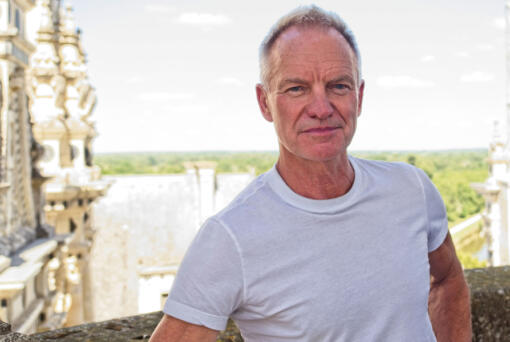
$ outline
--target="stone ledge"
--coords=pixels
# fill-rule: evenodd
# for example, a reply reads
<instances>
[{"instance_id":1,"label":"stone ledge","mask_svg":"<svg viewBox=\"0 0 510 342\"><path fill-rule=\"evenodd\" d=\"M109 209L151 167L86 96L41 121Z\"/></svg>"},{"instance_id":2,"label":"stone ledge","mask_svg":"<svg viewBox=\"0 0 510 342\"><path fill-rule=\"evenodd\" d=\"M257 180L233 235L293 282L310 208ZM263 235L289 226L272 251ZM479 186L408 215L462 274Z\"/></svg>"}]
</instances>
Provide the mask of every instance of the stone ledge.
<instances>
[{"instance_id":1,"label":"stone ledge","mask_svg":"<svg viewBox=\"0 0 510 342\"><path fill-rule=\"evenodd\" d=\"M502 342L509 341L510 331L510 266L504 267L466 270L465 274L471 291L471 303L473 318L473 341L480 342ZM81 325L27 336L11 332L8 324L0 322L0 342L21 341L46 342L65 341L65 342L92 341L96 342L147 341L162 316L161 312L153 313ZM231 321L226 331L222 333L216 342L240 342L244 341Z\"/></svg>"},{"instance_id":2,"label":"stone ledge","mask_svg":"<svg viewBox=\"0 0 510 342\"><path fill-rule=\"evenodd\" d=\"M68 342L89 341L106 341L110 342L133 341L148 341L149 337L161 318L163 314L160 312L143 315L121 318L108 321L87 324L61 329L46 332L33 335L36 341L44 342L49 341L64 341Z\"/></svg>"},{"instance_id":3,"label":"stone ledge","mask_svg":"<svg viewBox=\"0 0 510 342\"><path fill-rule=\"evenodd\" d=\"M148 341L153 331L163 315L161 311L148 314L128 317L95 323L91 323L37 334L31 335L35 342L65 341L66 342L90 341L99 342L121 342ZM217 341L239 342L243 341L235 325L230 321L226 330L219 336Z\"/></svg>"},{"instance_id":4,"label":"stone ledge","mask_svg":"<svg viewBox=\"0 0 510 342\"><path fill-rule=\"evenodd\" d=\"M471 303L473 330L473 340L482 342L502 341L510 341L510 266L478 269L465 270L465 275L470 288L471 296Z\"/></svg>"}]
</instances>

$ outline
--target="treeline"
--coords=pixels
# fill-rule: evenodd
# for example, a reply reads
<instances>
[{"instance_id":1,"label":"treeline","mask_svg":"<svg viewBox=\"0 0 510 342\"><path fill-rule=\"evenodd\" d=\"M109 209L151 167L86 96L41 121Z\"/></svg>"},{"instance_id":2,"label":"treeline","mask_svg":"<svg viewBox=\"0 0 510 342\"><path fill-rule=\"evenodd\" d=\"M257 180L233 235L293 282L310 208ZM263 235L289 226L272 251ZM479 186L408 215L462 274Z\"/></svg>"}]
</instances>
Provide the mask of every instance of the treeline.
<instances>
[{"instance_id":1,"label":"treeline","mask_svg":"<svg viewBox=\"0 0 510 342\"><path fill-rule=\"evenodd\" d=\"M486 159L487 151L481 150L461 151L421 152L354 152L353 155L364 158L391 161L401 161L415 165L425 171L437 187L444 199L450 225L456 224L464 219L481 211L484 206L484 200L469 185L474 182L484 182L488 175ZM110 175L133 174L158 174L181 173L185 172L184 162L197 161L213 161L217 163L217 173L248 172L255 171L256 175L266 171L276 162L277 152L193 152L169 153L130 153L100 154L95 157L95 163L101 167L103 174Z\"/></svg>"},{"instance_id":2,"label":"treeline","mask_svg":"<svg viewBox=\"0 0 510 342\"><path fill-rule=\"evenodd\" d=\"M277 152L235 152L213 151L209 152L171 152L129 153L99 154L95 156L95 163L101 167L103 175L149 174L162 174L185 173L185 162L204 161L213 161L217 163L216 172L221 173L250 172L254 169L257 175L262 173L269 169L276 161L278 155Z\"/></svg>"}]
</instances>

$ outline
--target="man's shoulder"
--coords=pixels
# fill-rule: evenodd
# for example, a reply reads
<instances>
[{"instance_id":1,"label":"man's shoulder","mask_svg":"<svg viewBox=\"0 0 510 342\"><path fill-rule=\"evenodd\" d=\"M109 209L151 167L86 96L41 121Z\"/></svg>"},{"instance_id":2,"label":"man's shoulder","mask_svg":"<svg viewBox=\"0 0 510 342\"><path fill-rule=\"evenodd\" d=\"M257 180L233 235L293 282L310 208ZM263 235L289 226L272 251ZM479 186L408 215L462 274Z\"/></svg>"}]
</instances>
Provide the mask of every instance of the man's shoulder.
<instances>
[{"instance_id":1,"label":"man's shoulder","mask_svg":"<svg viewBox=\"0 0 510 342\"><path fill-rule=\"evenodd\" d=\"M254 204L260 203L262 196L267 196L265 193L267 185L267 178L269 171L258 176L253 180L228 204L221 210L213 216L216 220L222 221L228 217L242 215L244 211L252 209Z\"/></svg>"},{"instance_id":2,"label":"man's shoulder","mask_svg":"<svg viewBox=\"0 0 510 342\"><path fill-rule=\"evenodd\" d=\"M382 185L383 182L388 186L392 187L412 189L422 189L424 185L432 184L426 173L422 170L413 165L402 162L394 161L371 160L351 157L355 170L362 172L362 177L367 179L377 185Z\"/></svg>"},{"instance_id":3,"label":"man's shoulder","mask_svg":"<svg viewBox=\"0 0 510 342\"><path fill-rule=\"evenodd\" d=\"M414 166L403 162L397 161L393 161L373 160L360 158L351 156L350 158L351 162L353 162L361 169L367 172L373 173L377 173L393 175L396 173L400 175L403 174L411 174L413 175L420 170Z\"/></svg>"}]
</instances>

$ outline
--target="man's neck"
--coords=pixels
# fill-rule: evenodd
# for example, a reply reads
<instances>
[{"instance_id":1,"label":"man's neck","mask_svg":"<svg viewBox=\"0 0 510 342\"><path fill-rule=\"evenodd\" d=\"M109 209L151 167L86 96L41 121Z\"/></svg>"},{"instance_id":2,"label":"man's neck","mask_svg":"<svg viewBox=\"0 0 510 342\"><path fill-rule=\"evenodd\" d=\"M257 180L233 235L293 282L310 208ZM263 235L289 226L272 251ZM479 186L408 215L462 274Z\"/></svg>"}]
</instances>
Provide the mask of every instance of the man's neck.
<instances>
[{"instance_id":1,"label":"man's neck","mask_svg":"<svg viewBox=\"0 0 510 342\"><path fill-rule=\"evenodd\" d=\"M302 196L313 199L329 199L341 196L348 192L354 181L354 171L349 161L346 153L333 160L323 161L320 162L316 161L306 160L287 153L281 153L276 166L279 173L285 182L293 191Z\"/></svg>"}]
</instances>

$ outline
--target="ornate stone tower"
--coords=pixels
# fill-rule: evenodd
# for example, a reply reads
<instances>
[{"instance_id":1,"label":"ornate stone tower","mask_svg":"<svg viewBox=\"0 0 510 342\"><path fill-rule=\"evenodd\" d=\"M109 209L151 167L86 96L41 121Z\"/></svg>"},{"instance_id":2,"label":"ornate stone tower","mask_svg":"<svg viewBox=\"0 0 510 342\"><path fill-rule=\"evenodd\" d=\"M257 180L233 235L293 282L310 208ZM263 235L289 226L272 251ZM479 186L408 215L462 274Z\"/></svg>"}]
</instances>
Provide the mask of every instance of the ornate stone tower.
<instances>
[{"instance_id":1,"label":"ornate stone tower","mask_svg":"<svg viewBox=\"0 0 510 342\"><path fill-rule=\"evenodd\" d=\"M25 90L25 71L28 66L29 56L35 48L25 39L23 18L26 11L34 5L29 1L1 1L0 10L2 14L0 18L0 101L1 105L0 122L1 135L0 148L1 153L0 166L1 189L0 206L0 226L5 227L2 232L4 236L9 236L28 227L35 227L36 221L30 179L31 167L30 154L32 137L29 122L29 114L27 110L27 100Z\"/></svg>"},{"instance_id":2,"label":"ornate stone tower","mask_svg":"<svg viewBox=\"0 0 510 342\"><path fill-rule=\"evenodd\" d=\"M29 77L31 97L30 107L34 125L33 129L36 140L43 146L44 152L39 165L43 176L52 178L45 185L45 219L50 225L54 226L57 234L66 237L64 262L67 270L67 278L59 286L66 288L60 291L66 294L59 306L67 312L66 325L81 324L88 318L85 300L88 280L88 257L94 233L92 226L92 203L106 192L108 185L100 180L100 169L93 165L91 143L96 134L94 125L89 119L96 103L94 90L89 81L85 64L85 56L80 43L80 33L75 24L72 8L68 3L63 7L59 0L38 0L31 17L37 24L29 35L35 46L35 51L31 58Z\"/></svg>"},{"instance_id":3,"label":"ornate stone tower","mask_svg":"<svg viewBox=\"0 0 510 342\"><path fill-rule=\"evenodd\" d=\"M99 180L99 169L92 164L91 142L95 134L94 125L88 120L96 100L87 78L84 55L80 45L80 38L69 6L63 8L58 0L0 0L0 320L10 323L15 331L30 333L80 323L86 320L86 307L83 298L86 294L88 256L93 234L91 223L91 203L106 192L108 185Z\"/></svg>"},{"instance_id":4,"label":"ornate stone tower","mask_svg":"<svg viewBox=\"0 0 510 342\"><path fill-rule=\"evenodd\" d=\"M502 134L496 122L492 143L490 144L488 161L489 165L489 177L485 183L479 184L473 184L473 188L479 193L483 195L486 201L486 208L483 214L484 222L484 231L487 241L487 258L490 265L495 266L506 265L510 264L510 0L505 0L506 22L506 65L507 83L506 106L506 139Z\"/></svg>"},{"instance_id":5,"label":"ornate stone tower","mask_svg":"<svg viewBox=\"0 0 510 342\"><path fill-rule=\"evenodd\" d=\"M473 188L485 198L486 206L483 216L484 224L484 232L487 242L487 258L489 265L495 266L504 265L509 263L508 245L508 239L507 235L508 229L508 203L509 187L508 166L509 160L505 142L500 132L498 124L496 122L494 131L493 140L490 145L488 162L489 164L489 177L485 183L472 184Z\"/></svg>"},{"instance_id":6,"label":"ornate stone tower","mask_svg":"<svg viewBox=\"0 0 510 342\"><path fill-rule=\"evenodd\" d=\"M39 278L45 264L37 255L33 258L28 255L25 263L15 261L22 249L36 239L36 232L41 212L38 203L37 190L40 185L37 181L32 184L32 174L36 174L38 170L32 169L33 161L37 156L37 147L32 135L26 91L25 75L29 62L29 57L35 47L26 39L25 22L25 15L34 5L33 1L23 0L2 0L0 4L0 319L9 320L15 328L24 331L31 331L37 324L38 315L42 310L45 302L36 293L36 279Z\"/></svg>"}]
</instances>

